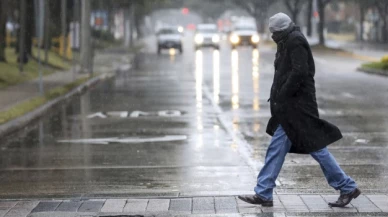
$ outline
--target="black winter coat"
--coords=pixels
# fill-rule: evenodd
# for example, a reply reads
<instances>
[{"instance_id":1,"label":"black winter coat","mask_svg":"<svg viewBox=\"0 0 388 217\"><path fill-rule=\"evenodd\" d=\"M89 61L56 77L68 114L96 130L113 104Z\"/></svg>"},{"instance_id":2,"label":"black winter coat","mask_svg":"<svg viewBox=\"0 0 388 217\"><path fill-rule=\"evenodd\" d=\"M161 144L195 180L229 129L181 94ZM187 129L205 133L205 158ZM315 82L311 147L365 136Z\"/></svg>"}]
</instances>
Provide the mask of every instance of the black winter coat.
<instances>
[{"instance_id":1,"label":"black winter coat","mask_svg":"<svg viewBox=\"0 0 388 217\"><path fill-rule=\"evenodd\" d=\"M293 27L293 30L288 33L281 41L277 42L278 46L275 63L275 73L273 83L271 89L270 102L271 114L272 116L267 127L267 133L272 136L280 123L292 143L291 153L307 154L312 152L317 151L342 138L340 130L335 126L319 118L318 108L316 100L316 94L314 77L315 73L315 68L314 61L310 47L306 39L300 31L298 27Z\"/></svg>"}]
</instances>

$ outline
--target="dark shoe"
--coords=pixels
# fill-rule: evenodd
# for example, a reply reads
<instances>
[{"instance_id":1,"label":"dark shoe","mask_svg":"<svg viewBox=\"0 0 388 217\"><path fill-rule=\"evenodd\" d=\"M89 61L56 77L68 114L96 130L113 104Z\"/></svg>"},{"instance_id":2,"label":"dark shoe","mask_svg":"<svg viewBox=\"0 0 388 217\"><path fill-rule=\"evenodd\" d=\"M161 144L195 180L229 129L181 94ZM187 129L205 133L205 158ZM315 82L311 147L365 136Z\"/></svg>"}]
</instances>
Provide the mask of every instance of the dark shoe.
<instances>
[{"instance_id":1,"label":"dark shoe","mask_svg":"<svg viewBox=\"0 0 388 217\"><path fill-rule=\"evenodd\" d=\"M361 192L357 187L355 190L350 193L341 195L340 196L337 201L333 203L329 203L329 206L334 207L344 207L349 204L352 200L357 198L361 193Z\"/></svg>"},{"instance_id":2,"label":"dark shoe","mask_svg":"<svg viewBox=\"0 0 388 217\"><path fill-rule=\"evenodd\" d=\"M259 205L261 205L265 207L272 207L273 205L273 201L271 200L265 200L256 195L250 195L248 196L238 196L239 199L247 203Z\"/></svg>"}]
</instances>

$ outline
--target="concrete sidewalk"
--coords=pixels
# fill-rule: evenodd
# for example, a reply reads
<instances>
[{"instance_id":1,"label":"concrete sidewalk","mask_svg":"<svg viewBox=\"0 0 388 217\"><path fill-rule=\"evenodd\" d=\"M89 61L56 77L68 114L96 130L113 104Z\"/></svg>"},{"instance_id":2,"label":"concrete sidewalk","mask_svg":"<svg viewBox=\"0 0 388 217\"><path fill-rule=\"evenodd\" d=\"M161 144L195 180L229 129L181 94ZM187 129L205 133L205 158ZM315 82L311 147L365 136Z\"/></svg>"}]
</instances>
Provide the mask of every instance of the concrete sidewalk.
<instances>
[{"instance_id":1,"label":"concrete sidewalk","mask_svg":"<svg viewBox=\"0 0 388 217\"><path fill-rule=\"evenodd\" d=\"M341 216L364 216L369 215L388 216L388 195L381 194L361 195L345 208L331 208L326 204L330 201L335 201L339 195L330 195L308 194L299 195L293 194L282 194L274 196L274 207L264 207L252 205L242 202L235 196L199 197L154 198L142 199L129 199L121 198L117 199L55 200L44 200L0 201L0 217L51 216L124 216L128 215L163 216L240 216L250 216L245 214L255 214L251 216L258 216L269 214L276 214L276 216L290 216L295 215L314 216L318 214L322 216L332 215L339 212Z\"/></svg>"}]
</instances>

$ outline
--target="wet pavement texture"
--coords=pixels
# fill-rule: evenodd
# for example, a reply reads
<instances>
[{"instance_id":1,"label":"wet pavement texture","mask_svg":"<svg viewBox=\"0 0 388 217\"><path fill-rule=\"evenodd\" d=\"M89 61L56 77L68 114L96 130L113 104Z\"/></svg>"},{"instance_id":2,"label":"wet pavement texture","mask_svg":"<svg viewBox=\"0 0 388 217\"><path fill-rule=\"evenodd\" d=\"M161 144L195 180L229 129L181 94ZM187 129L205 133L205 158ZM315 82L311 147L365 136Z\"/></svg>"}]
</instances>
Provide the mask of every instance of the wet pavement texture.
<instances>
[{"instance_id":1,"label":"wet pavement texture","mask_svg":"<svg viewBox=\"0 0 388 217\"><path fill-rule=\"evenodd\" d=\"M73 99L21 131L2 139L0 143L0 198L40 198L65 197L78 198L113 197L161 197L234 195L252 193L258 171L262 165L270 139L264 132L270 115L268 99L273 76L273 62L275 49L263 46L258 49L240 48L232 51L225 42L219 51L208 49L194 51L191 36L186 36L184 54L180 55L171 50L157 56L152 37L144 42L149 46L138 58L137 68L117 73L116 77L103 83L81 96ZM355 179L364 193L388 193L388 116L386 112L388 107L388 78L355 72L359 61L324 55L316 55L316 69L317 96L321 117L339 126L344 135L344 139L328 147L344 170ZM309 156L289 154L278 179L276 193L335 193L326 182L318 164Z\"/></svg>"}]
</instances>

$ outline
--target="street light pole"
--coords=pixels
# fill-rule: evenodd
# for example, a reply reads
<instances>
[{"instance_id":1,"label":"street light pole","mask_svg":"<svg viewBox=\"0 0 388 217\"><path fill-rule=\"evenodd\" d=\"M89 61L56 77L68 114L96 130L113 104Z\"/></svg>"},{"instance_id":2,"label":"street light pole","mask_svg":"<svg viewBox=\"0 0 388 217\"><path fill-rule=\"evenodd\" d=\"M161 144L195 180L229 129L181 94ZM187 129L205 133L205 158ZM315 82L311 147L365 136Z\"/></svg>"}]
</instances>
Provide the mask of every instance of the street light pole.
<instances>
[{"instance_id":1,"label":"street light pole","mask_svg":"<svg viewBox=\"0 0 388 217\"><path fill-rule=\"evenodd\" d=\"M133 41L134 43L133 36L134 31L135 17L135 3L133 0L130 5L131 5L130 8L130 47L133 47Z\"/></svg>"},{"instance_id":2,"label":"street light pole","mask_svg":"<svg viewBox=\"0 0 388 217\"><path fill-rule=\"evenodd\" d=\"M79 23L80 23L79 14L80 0L74 0L73 15L72 37L72 39L73 48L80 48L76 46L79 45L79 41L80 37L79 30L80 32ZM75 53L74 52L72 57L73 69L73 82L76 78L77 70L77 62Z\"/></svg>"},{"instance_id":3,"label":"street light pole","mask_svg":"<svg viewBox=\"0 0 388 217\"><path fill-rule=\"evenodd\" d=\"M38 44L37 43L38 49L38 62L39 82L39 89L40 95L43 95L44 94L43 83L43 76L41 64L41 51L42 41L44 26L45 12L44 8L45 8L44 4L45 4L44 0L34 1L35 5L35 11L37 12L38 16L36 19L37 34L37 38Z\"/></svg>"},{"instance_id":4,"label":"street light pole","mask_svg":"<svg viewBox=\"0 0 388 217\"><path fill-rule=\"evenodd\" d=\"M63 57L66 57L66 49L67 45L66 36L66 29L67 11L67 0L61 0L61 26L63 45L63 50L60 52L63 52Z\"/></svg>"},{"instance_id":5,"label":"street light pole","mask_svg":"<svg viewBox=\"0 0 388 217\"><path fill-rule=\"evenodd\" d=\"M81 72L86 73L90 73L88 74L92 75L90 64L91 56L90 58L91 52L91 46L90 39L91 41L90 21L90 17L91 11L90 4L91 0L81 0L81 53L80 51L81 58Z\"/></svg>"},{"instance_id":6,"label":"street light pole","mask_svg":"<svg viewBox=\"0 0 388 217\"><path fill-rule=\"evenodd\" d=\"M49 0L44 0L44 9L45 13L44 20L44 57L44 61L47 67L48 63L48 59L49 59L48 53L50 37L49 30L50 30L49 26L50 22L50 13L49 8L50 10L49 4Z\"/></svg>"}]
</instances>

